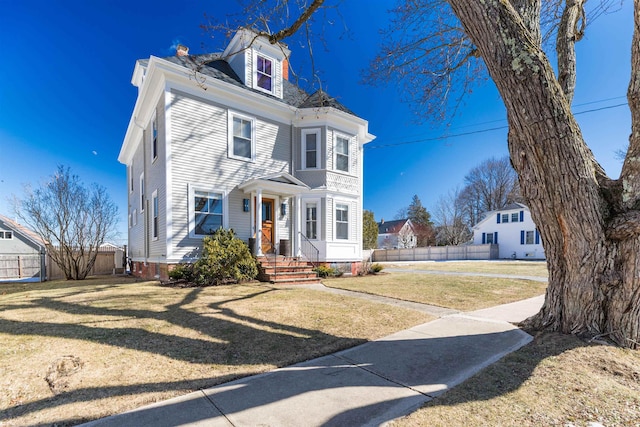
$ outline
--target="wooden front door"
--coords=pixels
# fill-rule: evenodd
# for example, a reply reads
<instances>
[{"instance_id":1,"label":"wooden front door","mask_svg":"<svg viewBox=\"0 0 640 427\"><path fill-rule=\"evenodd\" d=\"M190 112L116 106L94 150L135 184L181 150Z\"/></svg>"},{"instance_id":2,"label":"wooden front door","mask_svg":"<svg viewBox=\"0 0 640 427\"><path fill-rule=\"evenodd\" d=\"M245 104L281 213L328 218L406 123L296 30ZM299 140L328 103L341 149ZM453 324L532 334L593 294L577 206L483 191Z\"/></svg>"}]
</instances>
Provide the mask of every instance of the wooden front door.
<instances>
[{"instance_id":1,"label":"wooden front door","mask_svg":"<svg viewBox=\"0 0 640 427\"><path fill-rule=\"evenodd\" d=\"M261 248L263 253L275 253L275 244L274 240L275 236L274 229L274 209L275 201L271 199L262 198L262 223L261 227L262 233L262 244Z\"/></svg>"}]
</instances>

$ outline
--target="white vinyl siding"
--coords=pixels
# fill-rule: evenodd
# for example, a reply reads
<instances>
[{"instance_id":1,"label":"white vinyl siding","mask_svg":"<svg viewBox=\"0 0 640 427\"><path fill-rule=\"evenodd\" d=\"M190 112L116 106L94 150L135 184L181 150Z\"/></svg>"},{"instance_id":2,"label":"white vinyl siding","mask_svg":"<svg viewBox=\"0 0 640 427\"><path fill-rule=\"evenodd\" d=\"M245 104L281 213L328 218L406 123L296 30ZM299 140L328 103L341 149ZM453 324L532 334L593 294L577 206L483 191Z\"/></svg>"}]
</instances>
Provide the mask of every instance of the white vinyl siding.
<instances>
[{"instance_id":1,"label":"white vinyl siding","mask_svg":"<svg viewBox=\"0 0 640 427\"><path fill-rule=\"evenodd\" d=\"M223 105L190 96L178 91L171 91L171 157L172 179L171 183L173 232L172 239L174 245L172 255L174 259L192 258L201 244L201 238L189 233L189 228L181 225L192 221L188 209L189 203L187 191L191 186L210 191L215 190L223 192L228 196L224 204L229 213L225 217L226 227L233 228L239 238L245 241L251 237L250 220L250 212L243 212L243 199L251 199L251 195L238 191L237 186L249 179L277 172L287 172L291 158L291 130L288 124L277 123L245 112L232 112L255 119L255 163L243 163L228 157L229 112ZM286 236L286 230L279 230Z\"/></svg>"}]
</instances>

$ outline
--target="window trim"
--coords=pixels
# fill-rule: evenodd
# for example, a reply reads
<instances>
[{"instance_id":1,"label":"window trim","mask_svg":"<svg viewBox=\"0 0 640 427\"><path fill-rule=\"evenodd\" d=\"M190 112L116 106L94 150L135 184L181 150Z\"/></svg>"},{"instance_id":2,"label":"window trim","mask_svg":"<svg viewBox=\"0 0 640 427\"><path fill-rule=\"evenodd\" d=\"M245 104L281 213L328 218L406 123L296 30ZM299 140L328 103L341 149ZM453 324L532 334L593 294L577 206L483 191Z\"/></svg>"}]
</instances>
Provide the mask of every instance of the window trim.
<instances>
[{"instance_id":1,"label":"window trim","mask_svg":"<svg viewBox=\"0 0 640 427\"><path fill-rule=\"evenodd\" d=\"M157 125L158 117L157 110L156 110L152 119L151 128L151 158L152 164L158 157L158 123Z\"/></svg>"},{"instance_id":2,"label":"window trim","mask_svg":"<svg viewBox=\"0 0 640 427\"><path fill-rule=\"evenodd\" d=\"M303 129L301 136L301 169L317 170L321 169L321 137L322 133L320 128L315 128L311 129ZM307 166L307 141L306 137L312 134L316 134L316 167L311 167Z\"/></svg>"},{"instance_id":3,"label":"window trim","mask_svg":"<svg viewBox=\"0 0 640 427\"><path fill-rule=\"evenodd\" d=\"M352 158L351 153L351 148L352 138L346 135L338 133L335 133L334 138L334 164L333 170L339 172L350 174L352 173L351 168L351 162ZM339 138L347 141L347 154L346 152L347 162L347 170L339 169L338 166L338 154L343 156L346 154L338 153L338 140Z\"/></svg>"},{"instance_id":4,"label":"window trim","mask_svg":"<svg viewBox=\"0 0 640 427\"><path fill-rule=\"evenodd\" d=\"M209 185L195 184L189 184L188 198L188 209L189 237L191 238L202 239L208 235L196 234L195 225L195 193L199 192L216 193L221 195L222 205L222 228L229 228L228 223L229 219L228 210L228 192L219 188L213 187Z\"/></svg>"},{"instance_id":5,"label":"window trim","mask_svg":"<svg viewBox=\"0 0 640 427\"><path fill-rule=\"evenodd\" d=\"M335 201L334 204L334 240L349 241L350 239L350 226L351 222L349 212L351 206L349 202ZM346 207L347 218L346 221L338 221L338 215L337 213L340 205ZM346 238L340 237L338 235L338 222L342 223L346 223L346 228L347 234Z\"/></svg>"},{"instance_id":6,"label":"window trim","mask_svg":"<svg viewBox=\"0 0 640 427\"><path fill-rule=\"evenodd\" d=\"M134 185L133 166L133 162L132 164L127 166L128 170L129 191L131 193L135 192L134 191Z\"/></svg>"},{"instance_id":7,"label":"window trim","mask_svg":"<svg viewBox=\"0 0 640 427\"><path fill-rule=\"evenodd\" d=\"M140 200L139 198L140 204L140 213L142 214L144 211L144 173L143 171L140 175L139 180Z\"/></svg>"},{"instance_id":8,"label":"window trim","mask_svg":"<svg viewBox=\"0 0 640 427\"><path fill-rule=\"evenodd\" d=\"M274 58L261 52L255 51L254 49L253 54L253 67L252 65L253 88L268 94L275 95L276 81L276 69L278 66L278 61ZM258 58L259 56L271 62L271 90L268 90L258 85ZM267 75L265 72L261 74Z\"/></svg>"},{"instance_id":9,"label":"window trim","mask_svg":"<svg viewBox=\"0 0 640 427\"><path fill-rule=\"evenodd\" d=\"M152 194L152 237L155 242L159 239L159 207L158 190L155 190Z\"/></svg>"},{"instance_id":10,"label":"window trim","mask_svg":"<svg viewBox=\"0 0 640 427\"><path fill-rule=\"evenodd\" d=\"M255 162L256 152L256 119L253 117L231 111L229 111L228 118L228 157L239 160L249 162ZM236 118L237 118L251 122L251 152L250 157L239 156L234 154L234 119Z\"/></svg>"}]
</instances>

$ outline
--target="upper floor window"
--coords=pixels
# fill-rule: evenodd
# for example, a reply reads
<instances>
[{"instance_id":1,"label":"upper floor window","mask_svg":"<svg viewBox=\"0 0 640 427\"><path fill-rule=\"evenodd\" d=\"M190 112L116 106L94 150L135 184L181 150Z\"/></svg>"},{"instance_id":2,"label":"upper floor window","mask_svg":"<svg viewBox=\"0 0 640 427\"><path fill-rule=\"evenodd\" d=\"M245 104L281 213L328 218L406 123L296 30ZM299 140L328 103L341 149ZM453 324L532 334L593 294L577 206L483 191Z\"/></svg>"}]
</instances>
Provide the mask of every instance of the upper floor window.
<instances>
[{"instance_id":1,"label":"upper floor window","mask_svg":"<svg viewBox=\"0 0 640 427\"><path fill-rule=\"evenodd\" d=\"M156 111L153 119L152 120L152 148L151 153L152 157L152 161L156 159L158 155L158 136L157 115L157 111Z\"/></svg>"},{"instance_id":2,"label":"upper floor window","mask_svg":"<svg viewBox=\"0 0 640 427\"><path fill-rule=\"evenodd\" d=\"M509 214L502 214L502 223L508 223L509 221Z\"/></svg>"},{"instance_id":3,"label":"upper floor window","mask_svg":"<svg viewBox=\"0 0 640 427\"><path fill-rule=\"evenodd\" d=\"M312 130L302 130L302 169L315 169L320 167L320 129L316 129Z\"/></svg>"},{"instance_id":4,"label":"upper floor window","mask_svg":"<svg viewBox=\"0 0 640 427\"><path fill-rule=\"evenodd\" d=\"M518 222L519 220L519 215L516 211L516 213L512 213L511 216L511 222Z\"/></svg>"},{"instance_id":5,"label":"upper floor window","mask_svg":"<svg viewBox=\"0 0 640 427\"><path fill-rule=\"evenodd\" d=\"M267 57L260 54L256 54L255 62L256 64L256 73L255 75L256 83L255 87L264 90L270 93L274 92L273 91L274 75L274 61Z\"/></svg>"},{"instance_id":6,"label":"upper floor window","mask_svg":"<svg viewBox=\"0 0 640 427\"><path fill-rule=\"evenodd\" d=\"M0 231L0 239L3 239L8 240L12 239L12 235L13 235L12 231Z\"/></svg>"},{"instance_id":7,"label":"upper floor window","mask_svg":"<svg viewBox=\"0 0 640 427\"><path fill-rule=\"evenodd\" d=\"M335 149L336 153L335 164L335 169L340 171L349 172L349 139L345 137L341 136L336 136L336 145Z\"/></svg>"},{"instance_id":8,"label":"upper floor window","mask_svg":"<svg viewBox=\"0 0 640 427\"><path fill-rule=\"evenodd\" d=\"M133 164L127 166L127 171L129 179L129 191L132 192L134 191L134 183L133 168Z\"/></svg>"},{"instance_id":9,"label":"upper floor window","mask_svg":"<svg viewBox=\"0 0 640 427\"><path fill-rule=\"evenodd\" d=\"M252 161L255 157L255 142L254 119L233 113L231 113L229 123L229 156L235 158Z\"/></svg>"}]
</instances>

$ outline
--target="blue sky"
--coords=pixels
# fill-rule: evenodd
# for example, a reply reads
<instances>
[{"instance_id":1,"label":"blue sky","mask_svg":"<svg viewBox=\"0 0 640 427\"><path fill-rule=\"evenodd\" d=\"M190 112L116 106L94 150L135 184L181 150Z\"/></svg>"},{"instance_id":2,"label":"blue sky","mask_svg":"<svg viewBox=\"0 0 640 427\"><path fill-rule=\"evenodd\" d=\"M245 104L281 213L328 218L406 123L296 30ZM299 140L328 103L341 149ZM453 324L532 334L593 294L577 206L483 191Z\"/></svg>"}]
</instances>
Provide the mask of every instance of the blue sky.
<instances>
[{"instance_id":1,"label":"blue sky","mask_svg":"<svg viewBox=\"0 0 640 427\"><path fill-rule=\"evenodd\" d=\"M130 81L136 59L172 55L178 42L190 46L190 54L222 50L224 39L213 39L198 26L205 22L204 13L224 20L225 14L238 11L235 1L188 0L176 2L157 0L0 0L0 35L4 49L0 62L0 214L12 216L10 195L22 196L23 183L37 184L53 173L59 164L68 166L86 183L95 182L106 187L120 210L121 241L126 240L126 170L116 161L137 93ZM385 27L392 1L370 1L364 9L362 1L345 1L340 9L351 36L345 37L339 20L327 34L327 50L316 44L314 57L326 90L370 124L370 132L378 137L365 148L364 208L374 211L376 220L393 218L399 209L408 205L415 193L430 211L440 196L462 183L465 173L489 157L507 155L505 111L500 99L491 81L468 97L461 111L449 124L419 124L408 105L401 103L397 86L373 87L360 84L362 70L367 67L380 42L378 30ZM578 86L574 100L574 112L597 110L576 115L587 142L610 176L617 179L621 165L614 152L626 146L630 129L630 115L625 103L629 78L632 23L632 1L625 0L618 12L602 16L592 24L578 47ZM307 54L292 43L292 67L305 62Z\"/></svg>"}]
</instances>

